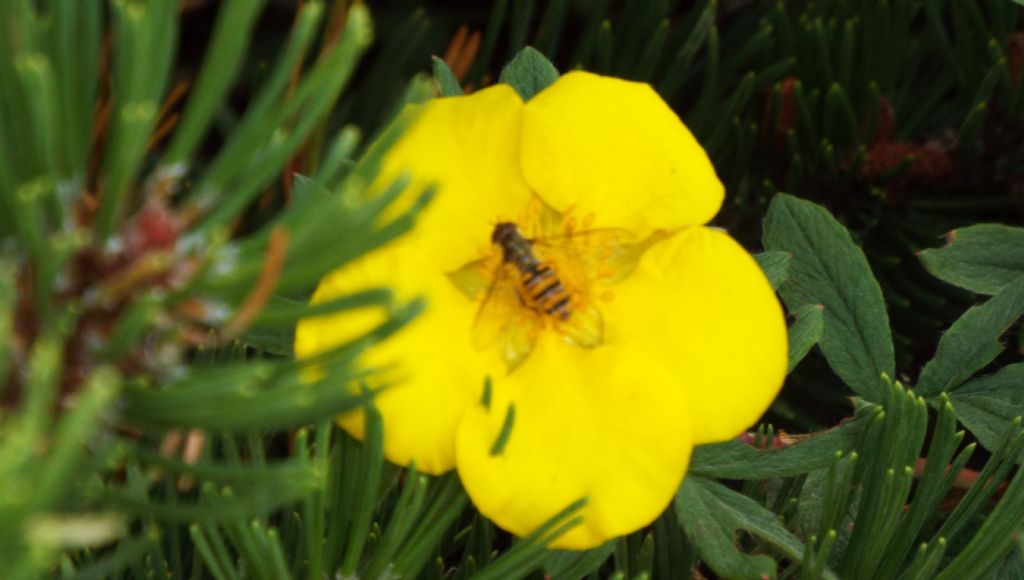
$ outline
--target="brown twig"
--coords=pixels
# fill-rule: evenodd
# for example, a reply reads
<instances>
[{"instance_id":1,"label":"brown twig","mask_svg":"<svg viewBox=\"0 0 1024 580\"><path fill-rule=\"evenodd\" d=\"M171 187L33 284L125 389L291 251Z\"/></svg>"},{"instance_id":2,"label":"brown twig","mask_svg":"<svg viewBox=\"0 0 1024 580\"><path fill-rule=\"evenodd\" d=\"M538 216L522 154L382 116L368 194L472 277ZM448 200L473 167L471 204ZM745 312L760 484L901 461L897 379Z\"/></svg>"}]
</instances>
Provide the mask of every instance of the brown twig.
<instances>
[{"instance_id":1,"label":"brown twig","mask_svg":"<svg viewBox=\"0 0 1024 580\"><path fill-rule=\"evenodd\" d=\"M482 37L479 31L470 32L467 26L461 25L447 47L443 60L457 79L461 82L468 73L477 55Z\"/></svg>"},{"instance_id":2,"label":"brown twig","mask_svg":"<svg viewBox=\"0 0 1024 580\"><path fill-rule=\"evenodd\" d=\"M281 227L276 227L271 233L262 270L255 286L246 298L234 316L229 322L222 333L222 340L229 340L239 335L249 327L267 303L279 279L286 255L289 238L286 230Z\"/></svg>"},{"instance_id":3,"label":"brown twig","mask_svg":"<svg viewBox=\"0 0 1024 580\"><path fill-rule=\"evenodd\" d=\"M102 46L99 75L100 80L99 87L100 92L95 110L90 146L90 156L87 168L86 183L86 190L91 193L83 195L82 211L80 217L83 226L88 226L99 205L98 201L100 197L99 181L102 162L112 110L112 78L110 67L113 47L112 34L108 29L104 35Z\"/></svg>"},{"instance_id":4,"label":"brown twig","mask_svg":"<svg viewBox=\"0 0 1024 580\"><path fill-rule=\"evenodd\" d=\"M182 80L176 83L165 99L158 113L157 118L161 120L157 127L151 136L147 144L147 150L151 150L173 129L180 117L180 114L171 112L180 102L187 93L191 85L190 80Z\"/></svg>"}]
</instances>

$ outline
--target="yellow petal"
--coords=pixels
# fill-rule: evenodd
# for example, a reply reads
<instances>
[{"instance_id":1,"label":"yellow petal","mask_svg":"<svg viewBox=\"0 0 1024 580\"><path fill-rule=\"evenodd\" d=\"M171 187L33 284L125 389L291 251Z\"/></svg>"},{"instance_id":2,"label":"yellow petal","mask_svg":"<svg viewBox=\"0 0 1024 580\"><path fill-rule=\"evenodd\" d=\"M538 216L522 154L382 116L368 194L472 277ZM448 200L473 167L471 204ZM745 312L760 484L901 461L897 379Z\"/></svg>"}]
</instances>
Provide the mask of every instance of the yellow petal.
<instances>
[{"instance_id":1,"label":"yellow petal","mask_svg":"<svg viewBox=\"0 0 1024 580\"><path fill-rule=\"evenodd\" d=\"M459 429L456 447L458 472L472 501L484 515L514 534L525 536L572 503L584 497L589 500L582 512L584 522L557 539L552 547L576 549L592 548L613 537L629 533L653 521L670 503L688 464L691 447L686 401L681 390L661 365L655 363L636 345L625 343L588 350L569 345L549 331L542 334L533 354L509 376L495 376L490 409L478 404L469 411ZM492 448L502 429L509 403L515 405L515 416L508 441L499 454L492 455Z\"/></svg>"},{"instance_id":2,"label":"yellow petal","mask_svg":"<svg viewBox=\"0 0 1024 580\"><path fill-rule=\"evenodd\" d=\"M716 214L722 202L724 191L706 154L685 126L649 85L580 72L570 72L526 103L523 120L522 165L526 181L541 197L560 212L576 206L572 214L582 221L593 213L595 227L625 227L642 236L655 229L675 229L683 226L705 223Z\"/></svg>"},{"instance_id":3,"label":"yellow petal","mask_svg":"<svg viewBox=\"0 0 1024 580\"><path fill-rule=\"evenodd\" d=\"M423 106L418 117L386 156L378 183L386 184L404 170L414 177L410 192L432 183L438 187L434 200L420 213L416 228L409 234L323 278L313 297L314 304L371 287L391 287L403 301L422 295L427 301L427 311L396 335L362 355L359 364L367 369L398 365L388 375L403 380L375 398L384 422L385 456L391 461L405 466L414 460L422 472L438 474L454 467L454 435L457 422L466 407L478 401L484 376L504 369L496 353L477 353L471 346L470 332L478 305L463 295L445 274L480 256L480 247L488 248L496 218L523 210L531 196L520 176L518 150L522 101L509 86L497 86L468 96L434 100ZM301 359L355 338L381 320L381 312L367 311L303 320L296 329L295 354ZM353 436L362 437L362 415L358 412L343 416L340 422Z\"/></svg>"},{"instance_id":4,"label":"yellow petal","mask_svg":"<svg viewBox=\"0 0 1024 580\"><path fill-rule=\"evenodd\" d=\"M411 234L425 259L434 261L441 270L451 271L480 256L482 248L488 248L493 229L499 218L516 222L532 197L522 177L519 162L519 140L523 102L509 85L496 85L471 95L431 100L420 108L418 117L387 154L377 181L378 185L386 185L403 172L408 172L414 180L407 191L411 196L431 183L439 187L433 200L421 213L417 227Z\"/></svg>"},{"instance_id":5,"label":"yellow petal","mask_svg":"<svg viewBox=\"0 0 1024 580\"><path fill-rule=\"evenodd\" d=\"M691 418L695 444L731 439L756 421L770 405L784 381L787 357L787 332L784 317L777 298L753 258L726 233L711 228L697 227L684 230L653 247L643 256L634 274L612 289L614 297L604 308L606 319L617 321L609 341L626 341L640 344L675 376L683 388Z\"/></svg>"},{"instance_id":6,"label":"yellow petal","mask_svg":"<svg viewBox=\"0 0 1024 580\"><path fill-rule=\"evenodd\" d=\"M383 418L385 457L396 464L407 465L414 460L422 472L437 474L450 470L454 465L454 434L460 417L466 408L479 400L483 377L502 367L493 355L488 359L471 348L469 331L477 306L461 294L444 275L418 260L415 248L405 245L372 254L325 278L316 291L312 302L317 303L370 287L391 285L403 300L418 295L427 298L427 310L395 335L366 351L358 361L363 368L387 369L383 376L398 381L374 398ZM306 357L346 341L380 322L380 312L361 312L354 315L347 313L304 320L297 326L295 349L297 357ZM363 433L362 412L353 412L340 417L341 426L359 439Z\"/></svg>"}]
</instances>

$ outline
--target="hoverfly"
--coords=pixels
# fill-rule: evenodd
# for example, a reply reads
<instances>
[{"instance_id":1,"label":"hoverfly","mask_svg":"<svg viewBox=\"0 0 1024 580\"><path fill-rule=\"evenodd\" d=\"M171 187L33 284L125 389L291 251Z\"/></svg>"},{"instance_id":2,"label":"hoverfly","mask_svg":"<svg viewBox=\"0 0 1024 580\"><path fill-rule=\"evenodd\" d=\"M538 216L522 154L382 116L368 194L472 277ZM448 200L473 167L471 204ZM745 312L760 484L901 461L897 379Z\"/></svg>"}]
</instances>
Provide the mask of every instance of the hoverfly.
<instances>
[{"instance_id":1,"label":"hoverfly","mask_svg":"<svg viewBox=\"0 0 1024 580\"><path fill-rule=\"evenodd\" d=\"M594 348L603 342L603 318L595 303L599 289L596 284L613 282L635 264L643 245L634 243L634 237L628 231L615 229L598 229L548 237L526 238L514 222L499 222L494 228L490 241L500 251L496 255L472 262L449 274L449 278L471 299L482 301L473 324L472 340L476 348L485 349L497 344L510 372L529 356L541 330L549 325L568 342L583 348Z\"/></svg>"},{"instance_id":2,"label":"hoverfly","mask_svg":"<svg viewBox=\"0 0 1024 580\"><path fill-rule=\"evenodd\" d=\"M510 264L520 271L520 298L524 305L560 321L567 321L574 313L569 309L572 298L551 265L541 262L534 254L531 243L523 237L516 225L510 222L497 223L492 236L492 242L501 248L503 262Z\"/></svg>"}]
</instances>

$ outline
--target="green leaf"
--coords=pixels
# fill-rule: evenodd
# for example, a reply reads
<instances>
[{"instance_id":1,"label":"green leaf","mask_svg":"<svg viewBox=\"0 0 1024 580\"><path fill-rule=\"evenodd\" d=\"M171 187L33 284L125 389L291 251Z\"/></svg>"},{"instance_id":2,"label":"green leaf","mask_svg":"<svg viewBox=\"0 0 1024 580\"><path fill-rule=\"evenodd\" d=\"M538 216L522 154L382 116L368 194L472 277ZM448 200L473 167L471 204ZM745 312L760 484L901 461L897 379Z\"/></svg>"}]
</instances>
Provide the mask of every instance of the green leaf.
<instances>
[{"instance_id":1,"label":"green leaf","mask_svg":"<svg viewBox=\"0 0 1024 580\"><path fill-rule=\"evenodd\" d=\"M384 438L382 418L377 408L369 404L362 408L366 426L364 435L363 456L359 466L359 475L354 493L356 508L350 524L348 540L341 570L341 577L355 577L354 573L359 563L373 520L374 507L378 498L382 469L384 460L383 455Z\"/></svg>"},{"instance_id":2,"label":"green leaf","mask_svg":"<svg viewBox=\"0 0 1024 580\"><path fill-rule=\"evenodd\" d=\"M417 301L390 313L391 317L365 335L329 351L303 361L303 365L327 363L327 373L318 381L310 383L302 366L291 363L254 360L236 364L224 364L207 367L194 367L191 373L159 389L140 384L126 392L123 413L136 425L172 427L193 426L214 429L236 429L269 428L299 425L348 411L365 402L369 395L356 395L336 386L357 379L348 367L354 357L365 348L388 337L423 309L422 302Z\"/></svg>"},{"instance_id":3,"label":"green leaf","mask_svg":"<svg viewBox=\"0 0 1024 580\"><path fill-rule=\"evenodd\" d=\"M789 327L789 359L787 372L791 372L795 367L808 353L813 346L820 340L823 333L824 325L823 306L819 304L807 304L790 313L795 317L795 322Z\"/></svg>"},{"instance_id":4,"label":"green leaf","mask_svg":"<svg viewBox=\"0 0 1024 580\"><path fill-rule=\"evenodd\" d=\"M463 512L468 499L457 476L453 471L448 474L431 480L426 507L407 536L408 540L402 546L393 562L391 572L394 576L415 578L421 577L422 570L426 567L448 529Z\"/></svg>"},{"instance_id":5,"label":"green leaf","mask_svg":"<svg viewBox=\"0 0 1024 580\"><path fill-rule=\"evenodd\" d=\"M741 577L745 578L774 577L776 572L774 561L766 556L752 556L741 553L734 544L733 536L737 527L735 520L724 513L719 504L699 482L698 478L691 476L685 479L676 497L675 507L682 526L690 541L694 543L700 556L716 574L725 577Z\"/></svg>"},{"instance_id":6,"label":"green leaf","mask_svg":"<svg viewBox=\"0 0 1024 580\"><path fill-rule=\"evenodd\" d=\"M148 148L146 144L157 124L159 108L165 86L170 77L178 33L177 2L162 0L148 3L118 2L111 4L111 13L114 24L114 43L119 49L113 52L112 75L112 99L114 109L111 114L101 172L104 186L99 197L100 204L94 225L100 239L105 239L112 233L119 213L124 209L133 181L142 170Z\"/></svg>"},{"instance_id":7,"label":"green leaf","mask_svg":"<svg viewBox=\"0 0 1024 580\"><path fill-rule=\"evenodd\" d=\"M455 75L443 60L433 55L432 60L432 66L434 78L442 97L447 97L463 95L464 91Z\"/></svg>"},{"instance_id":8,"label":"green leaf","mask_svg":"<svg viewBox=\"0 0 1024 580\"><path fill-rule=\"evenodd\" d=\"M993 569L989 578L1005 580L1024 580L1024 559L1019 549L1013 550L1005 555L1001 562ZM1019 1L1024 2L1024 0Z\"/></svg>"},{"instance_id":9,"label":"green leaf","mask_svg":"<svg viewBox=\"0 0 1024 580\"><path fill-rule=\"evenodd\" d=\"M780 285L788 279L791 256L789 253L781 251L767 251L756 254L753 256L764 273L773 289L778 289Z\"/></svg>"},{"instance_id":10,"label":"green leaf","mask_svg":"<svg viewBox=\"0 0 1024 580\"><path fill-rule=\"evenodd\" d=\"M559 73L552 63L538 51L530 47L526 47L515 56L512 61L508 63L502 71L499 82L511 85L525 102L553 83L559 78Z\"/></svg>"},{"instance_id":11,"label":"green leaf","mask_svg":"<svg viewBox=\"0 0 1024 580\"><path fill-rule=\"evenodd\" d=\"M791 311L811 303L824 305L824 327L819 345L833 369L855 392L872 401L879 398L879 377L883 374L894 376L894 354L887 313L881 290L861 249L855 244L848 231L822 207L789 195L778 194L772 203L765 221L764 245L768 249L792 253L788 281L781 286L780 293Z\"/></svg>"},{"instance_id":12,"label":"green leaf","mask_svg":"<svg viewBox=\"0 0 1024 580\"><path fill-rule=\"evenodd\" d=\"M489 565L478 571L473 576L474 580L493 580L524 577L540 565L540 561L547 552L546 545L583 521L580 512L589 500L584 497L569 505L531 533L513 543L511 547L492 561Z\"/></svg>"},{"instance_id":13,"label":"green leaf","mask_svg":"<svg viewBox=\"0 0 1024 580\"><path fill-rule=\"evenodd\" d=\"M797 516L798 528L805 536L810 536L819 532L826 512L826 503L829 499L830 487L832 483L829 479L831 468L821 468L808 473L800 490ZM833 462L836 462L836 458L832 457Z\"/></svg>"},{"instance_id":14,"label":"green leaf","mask_svg":"<svg viewBox=\"0 0 1024 580\"><path fill-rule=\"evenodd\" d=\"M982 224L949 231L947 235L947 246L925 250L920 253L920 258L927 269L935 276L951 284L982 294L995 294L1003 287L1024 274L1024 228L1011 227L999 224Z\"/></svg>"},{"instance_id":15,"label":"green leaf","mask_svg":"<svg viewBox=\"0 0 1024 580\"><path fill-rule=\"evenodd\" d=\"M242 67L252 34L265 0L246 2L231 2L222 4L219 9L212 41L203 61L203 66L190 92L190 97L165 158L165 164L179 163L189 157L199 143L218 108L222 105L237 74ZM311 4L309 9L322 12L322 5Z\"/></svg>"},{"instance_id":16,"label":"green leaf","mask_svg":"<svg viewBox=\"0 0 1024 580\"><path fill-rule=\"evenodd\" d=\"M294 329L265 329L256 328L246 331L239 339L240 342L257 350L274 355L291 357L293 355L294 333Z\"/></svg>"},{"instance_id":17,"label":"green leaf","mask_svg":"<svg viewBox=\"0 0 1024 580\"><path fill-rule=\"evenodd\" d=\"M544 569L548 577L557 578L582 578L596 571L609 557L615 549L616 541L612 540L596 548L585 551L576 551L554 550L548 552L544 559Z\"/></svg>"},{"instance_id":18,"label":"green leaf","mask_svg":"<svg viewBox=\"0 0 1024 580\"><path fill-rule=\"evenodd\" d=\"M71 579L76 580L87 580L119 577L119 573L144 557L159 540L159 532L153 527L138 535L118 542L115 548L105 553L103 557L77 569Z\"/></svg>"},{"instance_id":19,"label":"green leaf","mask_svg":"<svg viewBox=\"0 0 1024 580\"><path fill-rule=\"evenodd\" d=\"M987 577L1002 578L985 574L998 563L1006 553L1011 551L1021 528L1020 522L1024 516L1024 471L1018 470L991 512L985 515L981 525L965 547L955 557L942 572L934 577L941 580L975 577ZM1019 459L1021 434L1018 430L1014 437L1016 441L1014 458ZM984 469L978 480L971 488L985 487ZM992 479L988 489L995 490L1001 477ZM1012 458L1007 463L1011 465L1015 462ZM963 501L967 501L966 495Z\"/></svg>"},{"instance_id":20,"label":"green leaf","mask_svg":"<svg viewBox=\"0 0 1024 580\"><path fill-rule=\"evenodd\" d=\"M49 444L49 454L44 461L39 463L40 471L34 479L30 507L37 509L52 509L69 496L70 491L81 485L83 480L82 472L88 465L86 451L103 432L105 415L121 388L121 378L118 372L111 367L100 367L91 374L77 395L75 407L64 415L56 426Z\"/></svg>"},{"instance_id":21,"label":"green leaf","mask_svg":"<svg viewBox=\"0 0 1024 580\"><path fill-rule=\"evenodd\" d=\"M12 341L9 337L13 337L14 323L14 314L17 303L17 294L13 284L2 284L0 288L0 337L4 337L0 341L0 397L8 387L7 377L11 362L10 353L13 348ZM13 263L3 256L0 260L0 279L7 280L14 280L17 271Z\"/></svg>"},{"instance_id":22,"label":"green leaf","mask_svg":"<svg viewBox=\"0 0 1024 580\"><path fill-rule=\"evenodd\" d=\"M196 227L197 231L208 232L232 219L275 178L312 131L321 126L354 72L359 58L372 40L370 14L362 4L355 4L349 12L341 38L319 57L282 104L279 97L286 89L292 68L288 68L284 79L279 77L279 67L288 62L282 58L266 86L257 95L231 137L211 164L204 177L195 187L196 195L207 196L202 202L211 204L212 208ZM289 58L300 58L308 37L304 33L285 54ZM279 128L288 124L289 131L282 133Z\"/></svg>"},{"instance_id":23,"label":"green leaf","mask_svg":"<svg viewBox=\"0 0 1024 580\"><path fill-rule=\"evenodd\" d=\"M701 476L730 479L760 479L772 477L790 477L828 466L834 459L834 452L847 452L853 449L864 425L862 421L852 420L830 430L789 446L776 449L759 449L736 440L696 447L691 458L690 472Z\"/></svg>"},{"instance_id":24,"label":"green leaf","mask_svg":"<svg viewBox=\"0 0 1024 580\"><path fill-rule=\"evenodd\" d=\"M789 558L796 561L801 561L805 546L782 523L775 515L752 499L715 482L690 475L685 479L676 497L675 508L681 524L690 541L694 543L700 556L717 575L730 578L775 577L775 561L770 557L744 554L736 547L735 530L744 530L761 540L773 545Z\"/></svg>"},{"instance_id":25,"label":"green leaf","mask_svg":"<svg viewBox=\"0 0 1024 580\"><path fill-rule=\"evenodd\" d=\"M1024 415L1024 363L1017 363L1002 368L998 372L969 381L949 394L958 418L978 439L987 449L994 450L1015 418Z\"/></svg>"},{"instance_id":26,"label":"green leaf","mask_svg":"<svg viewBox=\"0 0 1024 580\"><path fill-rule=\"evenodd\" d=\"M1004 349L998 338L1024 313L1024 276L1006 286L986 302L971 308L947 330L940 340L935 356L924 366L916 390L921 396L932 397L943 391L951 391L960 385L973 374L992 361Z\"/></svg>"}]
</instances>

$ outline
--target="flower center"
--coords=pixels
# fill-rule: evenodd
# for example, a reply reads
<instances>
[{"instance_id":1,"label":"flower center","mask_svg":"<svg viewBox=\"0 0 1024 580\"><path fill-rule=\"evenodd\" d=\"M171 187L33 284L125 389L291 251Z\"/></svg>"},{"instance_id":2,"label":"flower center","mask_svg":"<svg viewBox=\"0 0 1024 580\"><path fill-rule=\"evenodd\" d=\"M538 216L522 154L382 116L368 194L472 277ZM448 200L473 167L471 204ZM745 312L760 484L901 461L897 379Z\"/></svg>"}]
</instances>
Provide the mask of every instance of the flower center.
<instances>
[{"instance_id":1,"label":"flower center","mask_svg":"<svg viewBox=\"0 0 1024 580\"><path fill-rule=\"evenodd\" d=\"M481 303L473 324L472 341L478 350L497 347L510 373L531 354L540 333L548 329L560 335L565 342L581 348L594 348L603 343L604 322L599 305L614 296L606 287L627 277L646 248L660 237L656 234L639 243L630 231L610 228L586 229L593 220L592 215L582 219L584 229L579 229L571 211L557 212L537 198L518 220L500 220L492 231L490 247L481 252L485 255L448 274L450 280L470 299Z\"/></svg>"}]
</instances>

